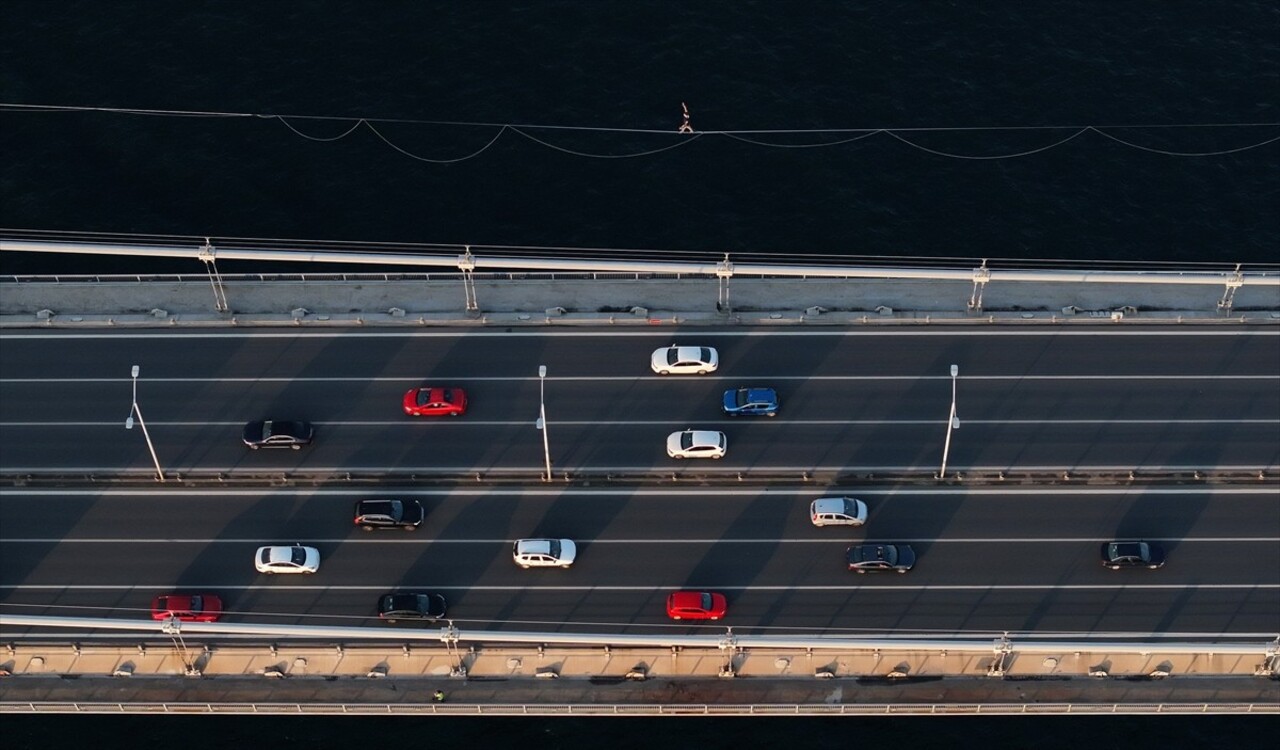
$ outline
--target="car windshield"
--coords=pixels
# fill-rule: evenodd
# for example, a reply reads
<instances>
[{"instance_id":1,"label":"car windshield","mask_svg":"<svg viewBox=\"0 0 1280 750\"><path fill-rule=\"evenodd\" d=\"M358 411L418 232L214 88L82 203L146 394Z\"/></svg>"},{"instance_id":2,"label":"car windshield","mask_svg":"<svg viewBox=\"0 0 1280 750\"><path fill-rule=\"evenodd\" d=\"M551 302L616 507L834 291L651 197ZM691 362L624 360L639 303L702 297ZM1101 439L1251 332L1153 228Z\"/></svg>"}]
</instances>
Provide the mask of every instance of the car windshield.
<instances>
[{"instance_id":1,"label":"car windshield","mask_svg":"<svg viewBox=\"0 0 1280 750\"><path fill-rule=\"evenodd\" d=\"M708 348L699 348L700 361L705 363L709 363L711 359L711 350Z\"/></svg>"},{"instance_id":2,"label":"car windshield","mask_svg":"<svg viewBox=\"0 0 1280 750\"><path fill-rule=\"evenodd\" d=\"M553 540L549 542L549 555L554 558L559 558L561 553L561 546L559 541Z\"/></svg>"},{"instance_id":3,"label":"car windshield","mask_svg":"<svg viewBox=\"0 0 1280 750\"><path fill-rule=\"evenodd\" d=\"M263 423L262 434L262 439L267 439L273 435L273 422L269 420Z\"/></svg>"},{"instance_id":4,"label":"car windshield","mask_svg":"<svg viewBox=\"0 0 1280 750\"><path fill-rule=\"evenodd\" d=\"M424 406L430 403L431 389L424 388L417 391L416 402L418 406Z\"/></svg>"},{"instance_id":5,"label":"car windshield","mask_svg":"<svg viewBox=\"0 0 1280 750\"><path fill-rule=\"evenodd\" d=\"M261 562L265 565L270 563L271 548L263 548L260 555Z\"/></svg>"},{"instance_id":6,"label":"car windshield","mask_svg":"<svg viewBox=\"0 0 1280 750\"><path fill-rule=\"evenodd\" d=\"M203 600L201 595L193 595L190 600L190 607L191 611L197 613L203 611Z\"/></svg>"},{"instance_id":7,"label":"car windshield","mask_svg":"<svg viewBox=\"0 0 1280 750\"><path fill-rule=\"evenodd\" d=\"M701 609L705 611L710 611L712 608L712 594L704 592L701 595Z\"/></svg>"},{"instance_id":8,"label":"car windshield","mask_svg":"<svg viewBox=\"0 0 1280 750\"><path fill-rule=\"evenodd\" d=\"M736 403L738 407L742 407L749 403L749 391L746 389L739 389L736 393Z\"/></svg>"},{"instance_id":9,"label":"car windshield","mask_svg":"<svg viewBox=\"0 0 1280 750\"><path fill-rule=\"evenodd\" d=\"M291 560L293 564L301 566L306 562L306 554L304 548L300 547L293 547L291 550Z\"/></svg>"},{"instance_id":10,"label":"car windshield","mask_svg":"<svg viewBox=\"0 0 1280 750\"><path fill-rule=\"evenodd\" d=\"M689 432L684 432L681 436L680 444L683 449L690 449L693 445L693 433Z\"/></svg>"}]
</instances>

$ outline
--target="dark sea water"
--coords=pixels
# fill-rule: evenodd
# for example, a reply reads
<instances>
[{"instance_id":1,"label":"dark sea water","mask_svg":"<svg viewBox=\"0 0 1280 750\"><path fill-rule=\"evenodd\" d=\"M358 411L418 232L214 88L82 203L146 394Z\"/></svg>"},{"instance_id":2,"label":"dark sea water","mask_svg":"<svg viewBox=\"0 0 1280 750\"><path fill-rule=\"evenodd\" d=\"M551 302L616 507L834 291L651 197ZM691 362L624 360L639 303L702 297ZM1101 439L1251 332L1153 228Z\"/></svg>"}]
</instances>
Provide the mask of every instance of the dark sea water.
<instances>
[{"instance_id":1,"label":"dark sea water","mask_svg":"<svg viewBox=\"0 0 1280 750\"><path fill-rule=\"evenodd\" d=\"M1075 132L990 130L1018 126L1109 126L1102 131L1156 150L1222 152L1280 136L1280 127L1117 129L1123 125L1280 123L1280 11L1276 2L719 2L262 2L0 0L0 102L331 116L343 121L289 121L313 138L337 137L360 117L675 131L685 101L698 131L884 127L930 150L981 157L1035 150ZM307 140L274 119L170 117L0 111L0 227L67 231L684 251L702 259L732 253L1255 263L1276 261L1280 230L1280 142L1221 156L1175 157L1134 149L1092 132L1040 153L1010 159L959 159L930 154L883 133L837 147L797 148L837 136L756 135L771 148L713 134L649 157L611 158L681 143L670 135L530 130L554 149L509 131L476 157L450 164L432 164L399 153L365 127L331 143ZM5 717L0 726L5 748L120 747L162 743L190 750L282 743L297 746L616 748L835 747L872 743L897 747L1070 748L1232 747L1275 733L1275 720L1244 718L632 719ZM379 123L378 130L396 146L426 159L457 159L482 148L498 128ZM202 272L200 264L7 254L0 259L2 273Z\"/></svg>"},{"instance_id":2,"label":"dark sea water","mask_svg":"<svg viewBox=\"0 0 1280 750\"><path fill-rule=\"evenodd\" d=\"M958 128L1280 123L1280 5L1272 1L1046 2L484 2L229 2L0 0L0 102L335 116L352 120L289 122L312 137L337 137L360 117L675 130L686 101L696 129ZM718 258L723 253L1258 262L1277 259L1280 229L1280 142L1223 156L1172 157L1126 147L1092 131L1034 156L982 161L934 156L882 133L850 144L818 148L765 147L714 134L652 157L596 158L567 154L508 131L479 156L453 164L431 164L400 154L364 127L333 143L307 140L272 118L173 118L94 113L0 113L0 227L159 234L654 249ZM1226 151L1280 136L1274 127L1106 129L1106 133L1155 149L1190 152ZM1051 144L1075 131L896 131L923 148L972 156L1018 153ZM425 159L456 159L479 150L498 132L496 128L380 123L378 130L397 146ZM560 149L617 156L681 143L672 135L638 135L526 130ZM15 256L2 258L4 272L202 270L196 263L161 269L154 261ZM827 135L752 137L781 147L841 139Z\"/></svg>"}]
</instances>

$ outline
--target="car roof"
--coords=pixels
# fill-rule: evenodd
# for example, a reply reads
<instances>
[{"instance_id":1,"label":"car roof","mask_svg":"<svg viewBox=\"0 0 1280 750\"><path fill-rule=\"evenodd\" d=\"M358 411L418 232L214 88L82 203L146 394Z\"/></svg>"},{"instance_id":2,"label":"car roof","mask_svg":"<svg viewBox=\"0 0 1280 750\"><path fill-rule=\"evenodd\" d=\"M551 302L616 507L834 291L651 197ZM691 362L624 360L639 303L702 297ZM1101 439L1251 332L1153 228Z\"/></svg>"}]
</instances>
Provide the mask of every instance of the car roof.
<instances>
[{"instance_id":1,"label":"car roof","mask_svg":"<svg viewBox=\"0 0 1280 750\"><path fill-rule=\"evenodd\" d=\"M551 554L552 540L548 539L526 539L518 541L518 549L521 554Z\"/></svg>"},{"instance_id":2,"label":"car roof","mask_svg":"<svg viewBox=\"0 0 1280 750\"><path fill-rule=\"evenodd\" d=\"M706 592L694 591L678 591L672 593L669 598L670 603L673 607L688 608L701 608L703 598Z\"/></svg>"},{"instance_id":3,"label":"car roof","mask_svg":"<svg viewBox=\"0 0 1280 750\"><path fill-rule=\"evenodd\" d=\"M852 502L843 497L829 497L817 499L813 503L813 510L817 513L838 513L843 514L851 510L847 504Z\"/></svg>"}]
</instances>

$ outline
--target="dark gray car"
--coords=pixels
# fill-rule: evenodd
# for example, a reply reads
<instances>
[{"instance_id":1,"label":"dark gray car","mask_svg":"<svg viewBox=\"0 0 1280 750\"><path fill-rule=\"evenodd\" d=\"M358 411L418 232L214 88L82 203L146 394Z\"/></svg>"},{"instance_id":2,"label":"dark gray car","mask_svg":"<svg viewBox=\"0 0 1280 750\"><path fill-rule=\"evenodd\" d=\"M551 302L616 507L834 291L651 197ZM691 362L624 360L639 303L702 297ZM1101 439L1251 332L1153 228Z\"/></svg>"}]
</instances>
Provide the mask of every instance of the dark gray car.
<instances>
[{"instance_id":1,"label":"dark gray car","mask_svg":"<svg viewBox=\"0 0 1280 750\"><path fill-rule=\"evenodd\" d=\"M252 449L267 448L290 448L297 450L312 443L315 431L309 422L297 421L265 420L250 422L245 425L243 432L243 442Z\"/></svg>"},{"instance_id":2,"label":"dark gray car","mask_svg":"<svg viewBox=\"0 0 1280 750\"><path fill-rule=\"evenodd\" d=\"M413 592L398 592L381 596L378 601L378 617L391 624L399 620L419 620L433 622L443 617L446 611L446 600L441 594Z\"/></svg>"},{"instance_id":3,"label":"dark gray car","mask_svg":"<svg viewBox=\"0 0 1280 750\"><path fill-rule=\"evenodd\" d=\"M908 545L873 544L869 545L857 545L849 547L846 554L848 568L859 573L886 571L907 572L914 566L916 559L915 551Z\"/></svg>"},{"instance_id":4,"label":"dark gray car","mask_svg":"<svg viewBox=\"0 0 1280 750\"><path fill-rule=\"evenodd\" d=\"M420 503L416 500L379 499L357 501L354 510L354 523L366 531L382 528L402 528L408 531L415 531L424 519L424 511Z\"/></svg>"}]
</instances>

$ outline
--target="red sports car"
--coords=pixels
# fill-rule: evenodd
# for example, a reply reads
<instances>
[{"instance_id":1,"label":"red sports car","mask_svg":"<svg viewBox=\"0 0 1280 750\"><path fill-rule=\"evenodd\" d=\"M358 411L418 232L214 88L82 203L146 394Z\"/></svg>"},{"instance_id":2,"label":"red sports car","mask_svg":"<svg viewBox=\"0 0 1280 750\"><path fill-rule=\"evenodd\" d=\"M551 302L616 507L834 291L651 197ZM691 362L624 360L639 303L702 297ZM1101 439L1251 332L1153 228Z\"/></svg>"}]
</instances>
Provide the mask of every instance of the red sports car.
<instances>
[{"instance_id":1,"label":"red sports car","mask_svg":"<svg viewBox=\"0 0 1280 750\"><path fill-rule=\"evenodd\" d=\"M203 622L213 622L218 620L223 610L223 604L219 596L208 594L169 594L155 597L152 604L152 616L154 620L166 620L174 616L180 621Z\"/></svg>"},{"instance_id":2,"label":"red sports car","mask_svg":"<svg viewBox=\"0 0 1280 750\"><path fill-rule=\"evenodd\" d=\"M406 414L413 416L458 416L464 414L467 406L467 396L461 388L438 387L425 387L412 389L405 394L403 401L403 407Z\"/></svg>"},{"instance_id":3,"label":"red sports car","mask_svg":"<svg viewBox=\"0 0 1280 750\"><path fill-rule=\"evenodd\" d=\"M717 620L724 616L727 610L727 600L722 594L709 592L687 591L675 591L668 598L666 608L669 617L676 620L686 619Z\"/></svg>"}]
</instances>

